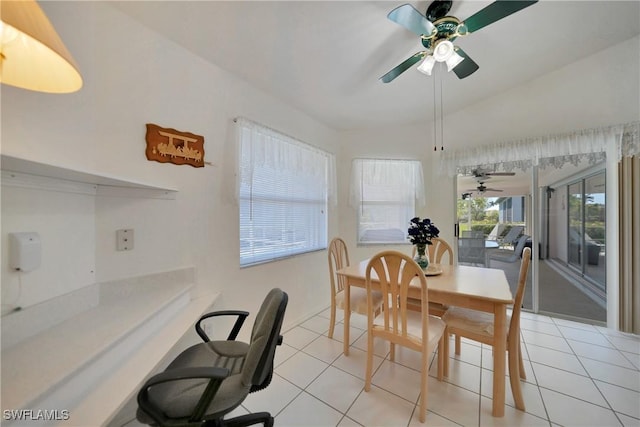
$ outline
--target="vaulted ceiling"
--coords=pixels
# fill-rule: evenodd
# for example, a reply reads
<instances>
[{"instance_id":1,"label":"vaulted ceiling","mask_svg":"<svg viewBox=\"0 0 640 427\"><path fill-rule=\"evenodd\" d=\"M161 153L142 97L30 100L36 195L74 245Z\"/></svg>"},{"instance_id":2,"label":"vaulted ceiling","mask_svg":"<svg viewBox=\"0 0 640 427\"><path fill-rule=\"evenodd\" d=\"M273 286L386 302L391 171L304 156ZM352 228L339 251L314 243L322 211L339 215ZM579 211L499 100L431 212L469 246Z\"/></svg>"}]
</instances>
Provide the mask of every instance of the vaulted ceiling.
<instances>
[{"instance_id":1,"label":"vaulted ceiling","mask_svg":"<svg viewBox=\"0 0 640 427\"><path fill-rule=\"evenodd\" d=\"M388 13L403 2L369 1L126 1L110 3L123 12L196 54L293 106L335 129L356 129L372 126L417 123L433 120L433 79L411 68L391 83L383 84L378 78L410 56L423 49L418 36L386 18ZM519 85L640 34L640 1L567 1L544 0L455 41L481 67L477 72L460 81L453 73L441 73L444 96L443 106L446 113L453 112ZM486 1L454 1L449 14L464 20L492 2ZM420 11L425 12L430 2L419 1L410 3Z\"/></svg>"}]
</instances>

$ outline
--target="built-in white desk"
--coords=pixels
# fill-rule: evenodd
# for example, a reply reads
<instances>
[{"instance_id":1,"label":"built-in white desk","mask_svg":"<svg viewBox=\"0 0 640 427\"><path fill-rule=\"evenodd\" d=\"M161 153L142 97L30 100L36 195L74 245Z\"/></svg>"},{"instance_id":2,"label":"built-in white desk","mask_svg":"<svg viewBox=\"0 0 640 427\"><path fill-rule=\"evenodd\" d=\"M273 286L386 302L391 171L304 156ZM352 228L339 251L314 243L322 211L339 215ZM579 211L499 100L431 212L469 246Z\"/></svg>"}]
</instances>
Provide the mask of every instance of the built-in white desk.
<instances>
[{"instance_id":1,"label":"built-in white desk","mask_svg":"<svg viewBox=\"0 0 640 427\"><path fill-rule=\"evenodd\" d=\"M82 298L67 297L72 304L87 302L87 308L53 325L24 326L29 335L18 341L9 328L19 328L18 324L37 322L50 307L65 308L65 301L50 302L2 317L3 332L7 332L7 340L3 337L2 360L2 410L34 409L68 410L70 419L60 425L106 425L137 392L147 376L155 370L165 356L202 314L208 311L219 294L210 294L193 298L193 268L93 285L94 289L84 289ZM3 422L3 425L22 425L19 423Z\"/></svg>"}]
</instances>

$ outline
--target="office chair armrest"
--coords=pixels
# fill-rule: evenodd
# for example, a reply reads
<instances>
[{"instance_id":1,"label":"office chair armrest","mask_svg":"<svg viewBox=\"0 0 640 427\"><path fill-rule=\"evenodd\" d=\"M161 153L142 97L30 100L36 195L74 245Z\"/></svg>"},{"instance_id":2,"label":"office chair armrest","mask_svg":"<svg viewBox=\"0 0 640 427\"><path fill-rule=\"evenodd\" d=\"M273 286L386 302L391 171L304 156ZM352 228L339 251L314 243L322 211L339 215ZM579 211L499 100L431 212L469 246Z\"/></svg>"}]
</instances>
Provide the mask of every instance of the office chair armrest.
<instances>
[{"instance_id":1,"label":"office chair armrest","mask_svg":"<svg viewBox=\"0 0 640 427\"><path fill-rule=\"evenodd\" d=\"M232 341L235 340L241 328L249 313L245 311L235 310L224 310L220 311L212 312L202 315L195 325L195 329L198 335L202 338L204 342L209 342L210 339L201 326L201 322L205 320L213 317L226 316L237 316L236 321L227 339Z\"/></svg>"},{"instance_id":2,"label":"office chair armrest","mask_svg":"<svg viewBox=\"0 0 640 427\"><path fill-rule=\"evenodd\" d=\"M138 406L142 410L161 426L169 424L172 421L166 417L163 410L154 406L149 398L149 389L154 386L165 383L170 382L193 379L204 379L209 378L210 380L206 388L195 407L190 418L192 420L202 419L203 415L220 386L223 380L230 375L230 370L226 368L214 367L191 367L185 368L171 369L160 373L153 376L147 380L137 395Z\"/></svg>"}]
</instances>

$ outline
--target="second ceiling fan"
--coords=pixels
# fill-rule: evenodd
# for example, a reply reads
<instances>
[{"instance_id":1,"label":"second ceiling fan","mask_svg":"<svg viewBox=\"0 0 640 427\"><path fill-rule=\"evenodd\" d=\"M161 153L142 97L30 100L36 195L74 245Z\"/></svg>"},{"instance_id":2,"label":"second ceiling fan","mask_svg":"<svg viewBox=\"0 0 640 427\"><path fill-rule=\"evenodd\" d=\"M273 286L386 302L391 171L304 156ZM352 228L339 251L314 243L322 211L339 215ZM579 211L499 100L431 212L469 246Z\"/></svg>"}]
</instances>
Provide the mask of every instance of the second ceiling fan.
<instances>
[{"instance_id":1,"label":"second ceiling fan","mask_svg":"<svg viewBox=\"0 0 640 427\"><path fill-rule=\"evenodd\" d=\"M495 1L463 21L455 17L446 15L450 10L452 1L446 0L435 0L428 8L424 16L410 4L404 4L391 11L386 17L421 37L421 42L426 50L418 52L413 55L388 72L379 79L385 83L389 83L420 60L424 61L417 67L421 72L430 75L436 62L442 62L447 64L448 71L452 71L461 79L473 74L479 67L460 47L453 45L453 41L459 37L465 36L533 4L538 1Z\"/></svg>"},{"instance_id":2,"label":"second ceiling fan","mask_svg":"<svg viewBox=\"0 0 640 427\"><path fill-rule=\"evenodd\" d=\"M503 192L503 190L502 189L490 188L486 187L483 182L478 182L479 185L475 189L471 189L465 190L469 193L465 193L463 194L468 194L472 193L477 190L479 196L480 195L481 195L488 191L493 192Z\"/></svg>"}]
</instances>

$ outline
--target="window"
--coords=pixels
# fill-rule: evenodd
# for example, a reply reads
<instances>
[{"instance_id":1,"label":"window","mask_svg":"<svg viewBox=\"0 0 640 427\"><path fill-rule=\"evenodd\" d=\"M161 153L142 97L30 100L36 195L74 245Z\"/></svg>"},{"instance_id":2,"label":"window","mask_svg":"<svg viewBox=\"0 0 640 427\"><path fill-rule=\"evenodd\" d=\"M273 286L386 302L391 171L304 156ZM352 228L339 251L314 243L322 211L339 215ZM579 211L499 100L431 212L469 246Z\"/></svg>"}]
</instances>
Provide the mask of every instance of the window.
<instances>
[{"instance_id":1,"label":"window","mask_svg":"<svg viewBox=\"0 0 640 427\"><path fill-rule=\"evenodd\" d=\"M420 161L405 160L354 159L352 166L351 195L351 204L357 207L358 235L358 243L372 244L379 243L406 243L408 223L415 215L417 203L424 205L423 177L422 168Z\"/></svg>"},{"instance_id":2,"label":"window","mask_svg":"<svg viewBox=\"0 0 640 427\"><path fill-rule=\"evenodd\" d=\"M327 248L327 207L333 171L333 156L328 153L245 119L238 119L239 157L238 186L240 236L240 266L246 266L278 259L298 254Z\"/></svg>"}]
</instances>

